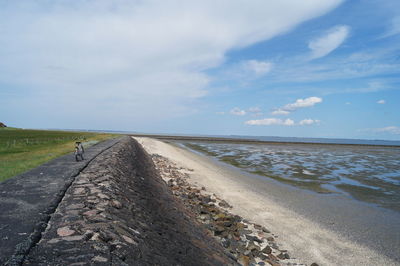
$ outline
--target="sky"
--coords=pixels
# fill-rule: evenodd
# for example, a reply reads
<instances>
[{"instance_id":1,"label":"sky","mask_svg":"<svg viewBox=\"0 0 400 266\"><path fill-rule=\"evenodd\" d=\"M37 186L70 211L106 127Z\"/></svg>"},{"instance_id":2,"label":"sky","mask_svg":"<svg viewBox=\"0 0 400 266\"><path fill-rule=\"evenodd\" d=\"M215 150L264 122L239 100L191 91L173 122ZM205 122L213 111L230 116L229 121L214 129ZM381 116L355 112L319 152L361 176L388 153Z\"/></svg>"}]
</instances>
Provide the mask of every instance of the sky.
<instances>
[{"instance_id":1,"label":"sky","mask_svg":"<svg viewBox=\"0 0 400 266\"><path fill-rule=\"evenodd\" d=\"M29 128L120 130L148 133L311 137L400 140L400 0L204 0L200 1L164 0L71 0L0 0L0 121L10 126Z\"/></svg>"}]
</instances>

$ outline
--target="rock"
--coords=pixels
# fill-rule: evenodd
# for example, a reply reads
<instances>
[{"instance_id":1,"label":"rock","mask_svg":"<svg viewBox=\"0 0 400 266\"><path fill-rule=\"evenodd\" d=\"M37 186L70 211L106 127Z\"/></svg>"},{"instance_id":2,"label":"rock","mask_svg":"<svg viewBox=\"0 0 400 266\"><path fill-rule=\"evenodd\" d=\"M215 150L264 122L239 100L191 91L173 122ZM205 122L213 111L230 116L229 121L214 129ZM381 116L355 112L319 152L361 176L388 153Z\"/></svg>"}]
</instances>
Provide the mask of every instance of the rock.
<instances>
[{"instance_id":1,"label":"rock","mask_svg":"<svg viewBox=\"0 0 400 266\"><path fill-rule=\"evenodd\" d=\"M271 233L269 230L264 227L262 227L262 231L266 233Z\"/></svg>"},{"instance_id":2,"label":"rock","mask_svg":"<svg viewBox=\"0 0 400 266\"><path fill-rule=\"evenodd\" d=\"M85 188L81 187L79 187L75 189L73 193L73 194L77 195L81 195L85 192Z\"/></svg>"},{"instance_id":3,"label":"rock","mask_svg":"<svg viewBox=\"0 0 400 266\"><path fill-rule=\"evenodd\" d=\"M77 235L73 236L68 236L63 238L63 240L70 241L79 241L84 239L84 235Z\"/></svg>"},{"instance_id":4,"label":"rock","mask_svg":"<svg viewBox=\"0 0 400 266\"><path fill-rule=\"evenodd\" d=\"M223 213L218 213L218 214L213 216L213 219L216 220L222 220L226 218L226 215Z\"/></svg>"},{"instance_id":5,"label":"rock","mask_svg":"<svg viewBox=\"0 0 400 266\"><path fill-rule=\"evenodd\" d=\"M267 241L271 241L271 242L275 240L274 237L270 236L272 237L268 237L267 240Z\"/></svg>"},{"instance_id":6,"label":"rock","mask_svg":"<svg viewBox=\"0 0 400 266\"><path fill-rule=\"evenodd\" d=\"M261 253L257 256L262 260L264 260L268 259L268 257Z\"/></svg>"},{"instance_id":7,"label":"rock","mask_svg":"<svg viewBox=\"0 0 400 266\"><path fill-rule=\"evenodd\" d=\"M268 255L268 256L270 260L275 261L279 261L279 260L275 255L271 254Z\"/></svg>"},{"instance_id":8,"label":"rock","mask_svg":"<svg viewBox=\"0 0 400 266\"><path fill-rule=\"evenodd\" d=\"M100 234L98 233L94 233L90 239L91 240L96 241L100 241L101 239L100 238Z\"/></svg>"},{"instance_id":9,"label":"rock","mask_svg":"<svg viewBox=\"0 0 400 266\"><path fill-rule=\"evenodd\" d=\"M225 231L226 230L225 227L216 225L215 227L214 225L213 232L214 230L214 235L217 236L222 235Z\"/></svg>"},{"instance_id":10,"label":"rock","mask_svg":"<svg viewBox=\"0 0 400 266\"><path fill-rule=\"evenodd\" d=\"M136 241L135 241L131 238L127 236L123 235L122 238L127 242L131 244L137 244Z\"/></svg>"},{"instance_id":11,"label":"rock","mask_svg":"<svg viewBox=\"0 0 400 266\"><path fill-rule=\"evenodd\" d=\"M317 263L313 263L309 266L319 266Z\"/></svg>"},{"instance_id":12,"label":"rock","mask_svg":"<svg viewBox=\"0 0 400 266\"><path fill-rule=\"evenodd\" d=\"M57 233L59 236L64 237L72 235L76 232L75 231L70 229L69 227L62 227L57 229Z\"/></svg>"},{"instance_id":13,"label":"rock","mask_svg":"<svg viewBox=\"0 0 400 266\"><path fill-rule=\"evenodd\" d=\"M250 230L242 229L238 229L239 233L245 235L250 234L253 232Z\"/></svg>"},{"instance_id":14,"label":"rock","mask_svg":"<svg viewBox=\"0 0 400 266\"><path fill-rule=\"evenodd\" d=\"M171 180L168 180L167 184L169 184L167 185L171 187L175 186L175 183L173 179L169 179Z\"/></svg>"},{"instance_id":15,"label":"rock","mask_svg":"<svg viewBox=\"0 0 400 266\"><path fill-rule=\"evenodd\" d=\"M102 199L109 199L109 196L106 195L102 193L98 193L97 196Z\"/></svg>"},{"instance_id":16,"label":"rock","mask_svg":"<svg viewBox=\"0 0 400 266\"><path fill-rule=\"evenodd\" d=\"M277 257L282 260L286 259L290 259L290 256L286 253L280 253Z\"/></svg>"},{"instance_id":17,"label":"rock","mask_svg":"<svg viewBox=\"0 0 400 266\"><path fill-rule=\"evenodd\" d=\"M272 266L280 266L280 264L272 260L266 259L268 260L264 260Z\"/></svg>"},{"instance_id":18,"label":"rock","mask_svg":"<svg viewBox=\"0 0 400 266\"><path fill-rule=\"evenodd\" d=\"M84 204L80 203L76 204L72 204L68 206L67 205L67 209L71 210L80 209L84 208L85 206Z\"/></svg>"},{"instance_id":19,"label":"rock","mask_svg":"<svg viewBox=\"0 0 400 266\"><path fill-rule=\"evenodd\" d=\"M241 255L238 259L238 262L244 266L249 266L250 260L251 259L247 256L245 256Z\"/></svg>"},{"instance_id":20,"label":"rock","mask_svg":"<svg viewBox=\"0 0 400 266\"><path fill-rule=\"evenodd\" d=\"M208 195L209 196L205 196L202 198L202 202L205 203L210 203L212 201L210 196Z\"/></svg>"},{"instance_id":21,"label":"rock","mask_svg":"<svg viewBox=\"0 0 400 266\"><path fill-rule=\"evenodd\" d=\"M251 251L255 249L257 250L261 250L259 249L261 248L252 241L250 241L247 246L247 250L248 249Z\"/></svg>"},{"instance_id":22,"label":"rock","mask_svg":"<svg viewBox=\"0 0 400 266\"><path fill-rule=\"evenodd\" d=\"M225 200L221 200L218 204L220 206L226 208L231 208L231 204L230 206Z\"/></svg>"},{"instance_id":23,"label":"rock","mask_svg":"<svg viewBox=\"0 0 400 266\"><path fill-rule=\"evenodd\" d=\"M95 233L91 230L87 230L84 234L84 239L87 240L91 239L94 234Z\"/></svg>"},{"instance_id":24,"label":"rock","mask_svg":"<svg viewBox=\"0 0 400 266\"><path fill-rule=\"evenodd\" d=\"M270 246L274 249L275 249L279 250L279 246L274 242L269 242L271 243Z\"/></svg>"},{"instance_id":25,"label":"rock","mask_svg":"<svg viewBox=\"0 0 400 266\"><path fill-rule=\"evenodd\" d=\"M0 122L0 128L3 128L7 127L4 123Z\"/></svg>"},{"instance_id":26,"label":"rock","mask_svg":"<svg viewBox=\"0 0 400 266\"><path fill-rule=\"evenodd\" d=\"M247 240L252 241L259 243L262 243L262 240L261 240L257 237L256 236L246 235Z\"/></svg>"},{"instance_id":27,"label":"rock","mask_svg":"<svg viewBox=\"0 0 400 266\"><path fill-rule=\"evenodd\" d=\"M120 202L116 200L113 200L112 199L111 204L114 208L121 209L122 207L122 206L121 202Z\"/></svg>"},{"instance_id":28,"label":"rock","mask_svg":"<svg viewBox=\"0 0 400 266\"><path fill-rule=\"evenodd\" d=\"M62 240L58 238L53 238L55 239L49 239L51 240L47 241L47 243L52 244L58 243L58 242Z\"/></svg>"},{"instance_id":29,"label":"rock","mask_svg":"<svg viewBox=\"0 0 400 266\"><path fill-rule=\"evenodd\" d=\"M92 258L92 261L97 262L106 262L109 260L107 258L100 256L94 256L96 257Z\"/></svg>"},{"instance_id":30,"label":"rock","mask_svg":"<svg viewBox=\"0 0 400 266\"><path fill-rule=\"evenodd\" d=\"M272 250L270 246L266 246L261 252L267 254L271 254L272 252Z\"/></svg>"},{"instance_id":31,"label":"rock","mask_svg":"<svg viewBox=\"0 0 400 266\"><path fill-rule=\"evenodd\" d=\"M224 248L227 248L231 246L231 241L228 239L223 239L222 242L222 246L223 244Z\"/></svg>"},{"instance_id":32,"label":"rock","mask_svg":"<svg viewBox=\"0 0 400 266\"><path fill-rule=\"evenodd\" d=\"M105 232L99 232L99 239L105 242L108 242L112 240L112 237L108 234Z\"/></svg>"},{"instance_id":33,"label":"rock","mask_svg":"<svg viewBox=\"0 0 400 266\"><path fill-rule=\"evenodd\" d=\"M84 212L83 215L86 216L94 216L98 214L100 212L97 210L91 210Z\"/></svg>"},{"instance_id":34,"label":"rock","mask_svg":"<svg viewBox=\"0 0 400 266\"><path fill-rule=\"evenodd\" d=\"M254 224L254 228L258 230L262 230L262 226L257 224Z\"/></svg>"}]
</instances>

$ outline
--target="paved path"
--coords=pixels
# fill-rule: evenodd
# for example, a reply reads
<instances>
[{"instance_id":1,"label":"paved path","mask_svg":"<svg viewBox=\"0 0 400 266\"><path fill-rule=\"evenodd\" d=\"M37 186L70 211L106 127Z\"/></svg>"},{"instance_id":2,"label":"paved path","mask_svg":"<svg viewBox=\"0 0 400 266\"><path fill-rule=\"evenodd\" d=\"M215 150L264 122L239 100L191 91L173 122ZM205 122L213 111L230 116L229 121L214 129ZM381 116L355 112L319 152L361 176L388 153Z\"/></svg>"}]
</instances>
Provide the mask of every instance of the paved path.
<instances>
[{"instance_id":1,"label":"paved path","mask_svg":"<svg viewBox=\"0 0 400 266\"><path fill-rule=\"evenodd\" d=\"M66 191L79 173L95 158L101 153L120 141L120 139L112 139L97 144L87 149L85 153L85 160L81 162L75 162L74 155L70 154L60 157L27 172L0 183L0 266L8 262L10 266L20 264L30 249L41 237L41 233L45 228L50 216L55 210L62 199Z\"/></svg>"}]
</instances>

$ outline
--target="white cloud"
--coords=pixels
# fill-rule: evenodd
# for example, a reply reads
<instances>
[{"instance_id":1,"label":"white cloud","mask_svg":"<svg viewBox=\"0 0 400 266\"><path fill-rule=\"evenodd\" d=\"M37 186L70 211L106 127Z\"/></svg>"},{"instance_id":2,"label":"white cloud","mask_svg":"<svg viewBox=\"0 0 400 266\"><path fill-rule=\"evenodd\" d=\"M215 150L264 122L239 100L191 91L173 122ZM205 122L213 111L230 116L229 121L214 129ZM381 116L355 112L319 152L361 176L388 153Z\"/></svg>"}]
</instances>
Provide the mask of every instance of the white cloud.
<instances>
[{"instance_id":1,"label":"white cloud","mask_svg":"<svg viewBox=\"0 0 400 266\"><path fill-rule=\"evenodd\" d=\"M250 125L277 125L292 126L295 124L293 120L292 119L288 119L284 120L275 118L264 118L266 119L254 120L250 120L245 122L245 124Z\"/></svg>"},{"instance_id":2,"label":"white cloud","mask_svg":"<svg viewBox=\"0 0 400 266\"><path fill-rule=\"evenodd\" d=\"M302 120L299 122L299 125L309 125L316 124L320 123L320 120L306 119Z\"/></svg>"},{"instance_id":3,"label":"white cloud","mask_svg":"<svg viewBox=\"0 0 400 266\"><path fill-rule=\"evenodd\" d=\"M310 98L301 99L297 99L295 103L288 104L283 107L282 109L285 111L293 111L302 108L311 107L318 103L320 103L322 102L322 98L316 97L308 97Z\"/></svg>"},{"instance_id":4,"label":"white cloud","mask_svg":"<svg viewBox=\"0 0 400 266\"><path fill-rule=\"evenodd\" d=\"M264 125L268 126L273 125L296 126L294 125L302 126L315 124L319 124L321 122L320 120L308 119L304 119L297 123L293 120L288 118L289 119L269 118L264 118L266 119L250 120L246 121L245 124L250 125Z\"/></svg>"},{"instance_id":5,"label":"white cloud","mask_svg":"<svg viewBox=\"0 0 400 266\"><path fill-rule=\"evenodd\" d=\"M385 104L386 103L385 100L384 101L383 99L376 102L379 104Z\"/></svg>"},{"instance_id":6,"label":"white cloud","mask_svg":"<svg viewBox=\"0 0 400 266\"><path fill-rule=\"evenodd\" d=\"M261 76L271 71L273 64L270 62L264 61L250 60L249 60L244 62L244 66L245 70L248 70L254 73L255 75L260 76Z\"/></svg>"},{"instance_id":7,"label":"white cloud","mask_svg":"<svg viewBox=\"0 0 400 266\"><path fill-rule=\"evenodd\" d=\"M113 121L117 127L134 121L136 127L153 124L155 119L191 113L193 102L206 94L210 79L204 70L221 65L227 52L260 42L289 31L302 22L320 16L336 7L343 0L317 0L245 1L198 1L159 0L147 1L120 1L92 0L58 1L20 0L1 5L0 16L0 82L15 87L13 104L35 110L39 101L43 112L42 121L50 119L53 112L77 122L84 112L86 123L75 126L90 127L97 124L104 128L104 121ZM270 67L267 62L256 62L252 64L254 72L265 73Z\"/></svg>"},{"instance_id":8,"label":"white cloud","mask_svg":"<svg viewBox=\"0 0 400 266\"><path fill-rule=\"evenodd\" d=\"M289 115L290 113L291 112L280 109L278 109L270 113L273 115Z\"/></svg>"},{"instance_id":9,"label":"white cloud","mask_svg":"<svg viewBox=\"0 0 400 266\"><path fill-rule=\"evenodd\" d=\"M271 112L271 115L288 115L292 112L298 109L302 108L311 107L318 103L322 102L322 98L316 97L311 97L303 99L298 99L293 103L288 104Z\"/></svg>"},{"instance_id":10,"label":"white cloud","mask_svg":"<svg viewBox=\"0 0 400 266\"><path fill-rule=\"evenodd\" d=\"M224 112L216 112L217 115L224 115L226 113Z\"/></svg>"},{"instance_id":11,"label":"white cloud","mask_svg":"<svg viewBox=\"0 0 400 266\"><path fill-rule=\"evenodd\" d=\"M246 115L246 111L244 110L239 109L241 108L236 107L234 108L230 111L230 114L240 116Z\"/></svg>"},{"instance_id":12,"label":"white cloud","mask_svg":"<svg viewBox=\"0 0 400 266\"><path fill-rule=\"evenodd\" d=\"M349 34L350 30L349 26L341 25L342 26L337 26L329 30L325 35L310 41L308 46L311 51L311 59L321 58L327 55L333 51L341 45L345 41Z\"/></svg>"}]
</instances>

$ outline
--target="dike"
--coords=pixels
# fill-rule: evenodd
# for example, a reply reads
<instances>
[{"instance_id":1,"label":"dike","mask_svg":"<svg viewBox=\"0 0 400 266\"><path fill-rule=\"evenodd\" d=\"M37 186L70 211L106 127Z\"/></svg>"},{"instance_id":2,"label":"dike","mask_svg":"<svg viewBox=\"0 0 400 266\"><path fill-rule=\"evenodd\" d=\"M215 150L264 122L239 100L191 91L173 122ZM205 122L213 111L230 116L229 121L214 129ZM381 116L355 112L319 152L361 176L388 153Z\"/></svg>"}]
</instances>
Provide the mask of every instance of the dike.
<instances>
[{"instance_id":1,"label":"dike","mask_svg":"<svg viewBox=\"0 0 400 266\"><path fill-rule=\"evenodd\" d=\"M137 142L129 137L125 137L111 143L75 174L67 174L70 178L62 197L46 221L42 221L34 239L28 243L30 248L25 248L25 253L14 252L7 265L203 265L233 265L237 264L214 238L196 220L192 212L186 208L178 198L174 197L171 191L156 169L151 158ZM10 209L9 216L13 213Z\"/></svg>"}]
</instances>

